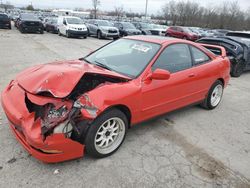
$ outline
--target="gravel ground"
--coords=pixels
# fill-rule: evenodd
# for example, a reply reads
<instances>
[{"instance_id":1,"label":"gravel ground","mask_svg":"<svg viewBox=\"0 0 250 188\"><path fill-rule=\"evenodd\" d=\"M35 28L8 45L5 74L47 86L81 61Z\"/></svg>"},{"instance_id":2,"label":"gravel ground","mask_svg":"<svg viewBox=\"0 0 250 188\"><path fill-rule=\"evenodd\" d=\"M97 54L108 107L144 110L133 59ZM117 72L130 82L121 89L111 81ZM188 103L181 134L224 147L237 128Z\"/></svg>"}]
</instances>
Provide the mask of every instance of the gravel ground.
<instances>
[{"instance_id":1,"label":"gravel ground","mask_svg":"<svg viewBox=\"0 0 250 188\"><path fill-rule=\"evenodd\" d=\"M128 131L127 137L121 148L113 155L107 158L97 160L86 156L80 159L57 164L45 164L31 157L14 138L7 124L7 120L0 106L0 187L98 187L198 187L239 187L245 188L250 187L250 88L250 72L246 72L239 78L230 80L230 84L225 91L223 100L219 107L212 111L207 111L199 107L195 106L176 111L159 118L137 125ZM42 34L22 34L14 30L0 30L0 87L1 91L17 73L30 66L57 60L76 59L111 41L109 40L99 40L95 38L81 39L69 39L48 33Z\"/></svg>"}]
</instances>

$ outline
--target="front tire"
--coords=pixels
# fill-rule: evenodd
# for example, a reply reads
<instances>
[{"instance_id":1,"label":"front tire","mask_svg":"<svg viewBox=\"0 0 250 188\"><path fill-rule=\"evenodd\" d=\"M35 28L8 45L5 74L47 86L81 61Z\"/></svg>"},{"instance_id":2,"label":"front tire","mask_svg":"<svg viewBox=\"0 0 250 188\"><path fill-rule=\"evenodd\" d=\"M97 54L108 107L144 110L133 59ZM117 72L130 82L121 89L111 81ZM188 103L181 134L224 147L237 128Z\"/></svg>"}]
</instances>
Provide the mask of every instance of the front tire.
<instances>
[{"instance_id":1,"label":"front tire","mask_svg":"<svg viewBox=\"0 0 250 188\"><path fill-rule=\"evenodd\" d=\"M124 113L117 109L110 109L98 117L96 119L91 125L88 132L85 140L86 152L91 156L95 158L101 158L109 156L116 152L122 144L125 138L128 126L128 122L127 118Z\"/></svg>"},{"instance_id":2,"label":"front tire","mask_svg":"<svg viewBox=\"0 0 250 188\"><path fill-rule=\"evenodd\" d=\"M58 30L58 36L61 36L62 35L59 29Z\"/></svg>"},{"instance_id":3,"label":"front tire","mask_svg":"<svg viewBox=\"0 0 250 188\"><path fill-rule=\"evenodd\" d=\"M98 39L102 39L102 35L101 31L98 31L97 33L97 37Z\"/></svg>"},{"instance_id":4,"label":"front tire","mask_svg":"<svg viewBox=\"0 0 250 188\"><path fill-rule=\"evenodd\" d=\"M224 87L223 83L219 80L217 80L211 87L206 98L201 105L202 107L206 109L211 110L217 107L221 101L223 94Z\"/></svg>"},{"instance_id":5,"label":"front tire","mask_svg":"<svg viewBox=\"0 0 250 188\"><path fill-rule=\"evenodd\" d=\"M71 37L68 31L66 31L66 37L69 38Z\"/></svg>"}]
</instances>

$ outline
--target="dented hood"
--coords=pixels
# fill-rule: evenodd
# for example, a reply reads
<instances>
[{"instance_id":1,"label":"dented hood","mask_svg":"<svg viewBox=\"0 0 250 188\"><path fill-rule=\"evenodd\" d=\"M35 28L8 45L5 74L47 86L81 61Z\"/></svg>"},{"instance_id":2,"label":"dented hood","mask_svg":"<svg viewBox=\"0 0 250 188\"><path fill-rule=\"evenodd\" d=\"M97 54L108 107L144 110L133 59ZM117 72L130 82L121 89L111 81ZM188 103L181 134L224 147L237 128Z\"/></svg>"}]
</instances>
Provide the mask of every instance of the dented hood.
<instances>
[{"instance_id":1,"label":"dented hood","mask_svg":"<svg viewBox=\"0 0 250 188\"><path fill-rule=\"evenodd\" d=\"M102 68L85 62L80 60L74 60L76 61L57 62L46 64L36 66L28 69L19 74L16 79L18 83L22 88L28 92L33 94L37 94L45 92L48 92L57 98L64 98L68 96L72 91L82 77L85 73L89 73L100 74L106 76L117 77L126 79L130 79L129 78L120 74Z\"/></svg>"}]
</instances>

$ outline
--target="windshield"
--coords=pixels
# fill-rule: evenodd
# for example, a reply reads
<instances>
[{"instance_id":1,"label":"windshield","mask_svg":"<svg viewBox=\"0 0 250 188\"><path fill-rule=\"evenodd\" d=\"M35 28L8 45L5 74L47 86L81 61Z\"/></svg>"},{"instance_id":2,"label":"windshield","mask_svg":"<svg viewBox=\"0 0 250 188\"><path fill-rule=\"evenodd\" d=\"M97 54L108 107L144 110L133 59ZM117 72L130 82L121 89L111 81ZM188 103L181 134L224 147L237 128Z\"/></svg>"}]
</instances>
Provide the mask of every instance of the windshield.
<instances>
[{"instance_id":1,"label":"windshield","mask_svg":"<svg viewBox=\"0 0 250 188\"><path fill-rule=\"evenodd\" d=\"M66 18L68 24L83 24L83 21L79 18Z\"/></svg>"},{"instance_id":2,"label":"windshield","mask_svg":"<svg viewBox=\"0 0 250 188\"><path fill-rule=\"evenodd\" d=\"M101 20L97 21L98 25L101 26L112 26L112 24L110 22L106 21L99 21Z\"/></svg>"},{"instance_id":3,"label":"windshield","mask_svg":"<svg viewBox=\"0 0 250 188\"><path fill-rule=\"evenodd\" d=\"M108 69L130 77L135 78L140 75L145 68L161 47L159 44L152 43L135 40L125 39L120 39L104 47L90 55L85 58L86 61L92 64L105 65L101 67L110 68Z\"/></svg>"},{"instance_id":4,"label":"windshield","mask_svg":"<svg viewBox=\"0 0 250 188\"><path fill-rule=\"evenodd\" d=\"M38 18L33 14L21 14L21 18L23 19L32 20L38 20Z\"/></svg>"},{"instance_id":5,"label":"windshield","mask_svg":"<svg viewBox=\"0 0 250 188\"><path fill-rule=\"evenodd\" d=\"M125 23L122 23L124 29L136 29L134 25L133 24L124 22Z\"/></svg>"}]
</instances>

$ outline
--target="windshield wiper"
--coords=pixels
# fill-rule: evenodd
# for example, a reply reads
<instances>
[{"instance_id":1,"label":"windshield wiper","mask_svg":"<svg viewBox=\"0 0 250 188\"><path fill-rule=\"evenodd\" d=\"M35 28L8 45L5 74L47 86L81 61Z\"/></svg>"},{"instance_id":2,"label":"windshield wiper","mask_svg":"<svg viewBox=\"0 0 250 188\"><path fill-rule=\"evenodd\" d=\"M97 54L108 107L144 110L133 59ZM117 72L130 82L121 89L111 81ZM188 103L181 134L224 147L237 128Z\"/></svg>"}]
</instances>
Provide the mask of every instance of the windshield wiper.
<instances>
[{"instance_id":1,"label":"windshield wiper","mask_svg":"<svg viewBox=\"0 0 250 188\"><path fill-rule=\"evenodd\" d=\"M105 69L113 71L110 67L97 61L93 61L95 62L95 65L97 65Z\"/></svg>"}]
</instances>

